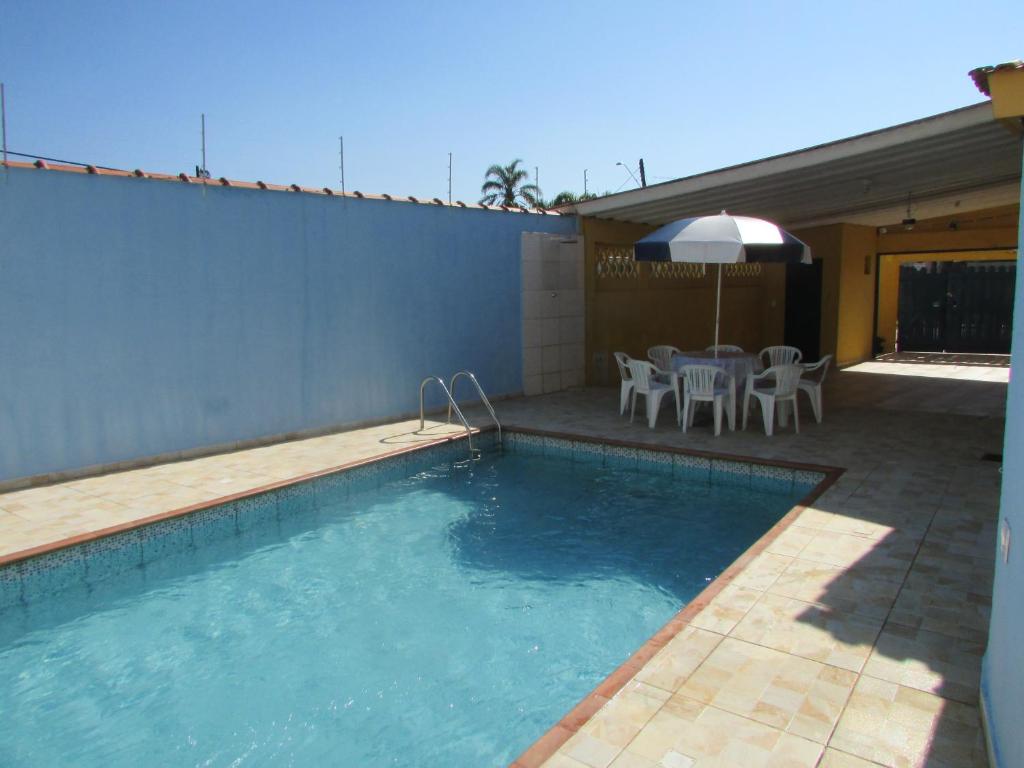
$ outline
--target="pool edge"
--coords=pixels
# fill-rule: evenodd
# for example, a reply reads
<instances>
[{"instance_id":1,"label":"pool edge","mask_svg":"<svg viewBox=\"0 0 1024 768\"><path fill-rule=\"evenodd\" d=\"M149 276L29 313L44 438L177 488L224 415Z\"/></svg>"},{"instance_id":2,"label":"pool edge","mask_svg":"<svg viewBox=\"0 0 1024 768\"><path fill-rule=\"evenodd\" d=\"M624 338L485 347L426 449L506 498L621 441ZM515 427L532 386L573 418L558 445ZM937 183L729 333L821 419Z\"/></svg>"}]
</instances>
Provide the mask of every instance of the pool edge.
<instances>
[{"instance_id":1,"label":"pool edge","mask_svg":"<svg viewBox=\"0 0 1024 768\"><path fill-rule=\"evenodd\" d=\"M550 758L606 703L633 678L654 655L681 631L809 506L835 483L846 470L839 467L756 457L557 431L542 430L508 423L503 431L511 435L516 433L564 441L582 442L734 463L768 466L823 475L822 479L783 516L692 600L684 606L628 658L512 762L509 768L535 768ZM388 451L194 504L69 537L0 556L0 569L83 544L130 531L143 529L164 521L188 516L238 501L384 461L398 456L417 453L468 439L466 433L458 433ZM497 431L493 425L472 428L472 435L487 434Z\"/></svg>"},{"instance_id":2,"label":"pool edge","mask_svg":"<svg viewBox=\"0 0 1024 768\"><path fill-rule=\"evenodd\" d=\"M147 527L166 520L182 517L240 500L257 496L277 490L382 461L404 454L408 454L467 439L466 433L458 433L367 457L312 472L178 508L46 543L0 556L0 568L117 534ZM472 427L473 436L494 431L493 424L482 427Z\"/></svg>"},{"instance_id":3,"label":"pool edge","mask_svg":"<svg viewBox=\"0 0 1024 768\"><path fill-rule=\"evenodd\" d=\"M508 430L552 438L580 440L626 447L699 456L711 459L737 461L824 473L825 477L806 494L778 521L724 570L692 600L685 605L636 651L515 759L507 768L538 768L551 757L571 738L671 640L686 628L693 619L758 556L845 473L845 468L761 458L656 445L634 441L604 439L582 435L525 428L509 425Z\"/></svg>"}]
</instances>

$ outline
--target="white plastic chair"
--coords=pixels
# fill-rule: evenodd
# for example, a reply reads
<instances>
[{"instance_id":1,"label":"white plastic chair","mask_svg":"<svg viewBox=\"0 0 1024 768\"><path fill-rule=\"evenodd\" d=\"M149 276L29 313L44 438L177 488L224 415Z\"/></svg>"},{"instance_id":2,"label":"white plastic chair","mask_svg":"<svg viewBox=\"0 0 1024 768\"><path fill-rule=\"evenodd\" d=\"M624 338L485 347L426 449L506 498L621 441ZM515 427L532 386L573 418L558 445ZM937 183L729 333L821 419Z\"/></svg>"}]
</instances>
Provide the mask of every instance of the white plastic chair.
<instances>
[{"instance_id":1,"label":"white plastic chair","mask_svg":"<svg viewBox=\"0 0 1024 768\"><path fill-rule=\"evenodd\" d=\"M649 427L653 429L656 423L658 412L664 397L669 394L675 395L678 424L680 409L678 395L678 378L673 375L671 384L660 382L655 379L658 369L649 362L630 359L628 365L634 384L632 393L631 416L630 421L633 422L637 396L642 394L645 398L648 421Z\"/></svg>"},{"instance_id":2,"label":"white plastic chair","mask_svg":"<svg viewBox=\"0 0 1024 768\"><path fill-rule=\"evenodd\" d=\"M681 354L680 350L673 346L669 345L659 345L650 347L647 351L648 359L659 369L659 373L667 374L672 372L672 366L671 359L674 354Z\"/></svg>"},{"instance_id":3,"label":"white plastic chair","mask_svg":"<svg viewBox=\"0 0 1024 768\"><path fill-rule=\"evenodd\" d=\"M795 431L799 435L799 421L797 399L798 385L803 369L800 365L779 365L770 367L762 373L748 377L743 402L743 429L746 429L751 395L757 399L761 407L766 434L772 437L776 407L792 402ZM770 378L774 380L774 385L758 387L756 382L762 382ZM780 406L780 423L784 423L782 411Z\"/></svg>"},{"instance_id":4,"label":"white plastic chair","mask_svg":"<svg viewBox=\"0 0 1024 768\"><path fill-rule=\"evenodd\" d=\"M627 405L635 385L628 364L630 360L629 356L622 352L613 352L618 367L621 379L620 394L620 416L624 414Z\"/></svg>"},{"instance_id":5,"label":"white plastic chair","mask_svg":"<svg viewBox=\"0 0 1024 768\"><path fill-rule=\"evenodd\" d=\"M769 368L782 365L794 365L799 363L802 358L802 353L797 347L781 346L770 346L760 350L759 357L764 363L767 355L767 361L764 368Z\"/></svg>"},{"instance_id":6,"label":"white plastic chair","mask_svg":"<svg viewBox=\"0 0 1024 768\"><path fill-rule=\"evenodd\" d=\"M799 390L806 392L810 400L816 422L820 424L823 417L822 386L825 380L833 355L827 354L814 364L802 364L803 372L798 385Z\"/></svg>"},{"instance_id":7,"label":"white plastic chair","mask_svg":"<svg viewBox=\"0 0 1024 768\"><path fill-rule=\"evenodd\" d=\"M682 429L684 433L692 426L697 404L701 402L708 402L713 404L715 436L720 436L723 406L728 403L727 413L730 430L735 430L735 405L734 392L729 374L719 367L710 365L685 365L680 368L679 375L683 382ZM719 379L724 379L724 386L715 387Z\"/></svg>"},{"instance_id":8,"label":"white plastic chair","mask_svg":"<svg viewBox=\"0 0 1024 768\"><path fill-rule=\"evenodd\" d=\"M741 353L744 351L740 346L725 344L721 344L717 345L713 345L706 347L705 351L710 352L732 352Z\"/></svg>"}]
</instances>

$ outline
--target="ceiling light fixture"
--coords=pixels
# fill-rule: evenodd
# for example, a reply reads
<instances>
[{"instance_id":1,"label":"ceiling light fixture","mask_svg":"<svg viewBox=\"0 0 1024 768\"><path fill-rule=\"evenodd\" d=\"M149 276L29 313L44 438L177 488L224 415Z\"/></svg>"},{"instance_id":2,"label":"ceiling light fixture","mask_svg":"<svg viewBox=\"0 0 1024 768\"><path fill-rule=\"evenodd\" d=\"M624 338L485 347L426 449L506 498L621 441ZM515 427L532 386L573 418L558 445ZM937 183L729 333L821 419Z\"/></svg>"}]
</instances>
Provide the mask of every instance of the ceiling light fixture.
<instances>
[{"instance_id":1,"label":"ceiling light fixture","mask_svg":"<svg viewBox=\"0 0 1024 768\"><path fill-rule=\"evenodd\" d=\"M907 201L907 212L906 217L901 221L904 230L909 231L913 230L917 220L911 215L911 203L912 199L911 192L908 192Z\"/></svg>"}]
</instances>

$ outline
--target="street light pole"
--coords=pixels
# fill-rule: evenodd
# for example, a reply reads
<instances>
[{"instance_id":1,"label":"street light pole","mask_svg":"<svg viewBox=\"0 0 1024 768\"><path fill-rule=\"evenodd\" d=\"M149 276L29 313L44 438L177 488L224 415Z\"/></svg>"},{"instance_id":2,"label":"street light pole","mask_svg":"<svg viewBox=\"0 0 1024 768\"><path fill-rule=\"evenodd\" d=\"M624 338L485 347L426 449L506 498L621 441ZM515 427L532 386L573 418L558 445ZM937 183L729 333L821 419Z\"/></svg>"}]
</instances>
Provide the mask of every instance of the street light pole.
<instances>
[{"instance_id":1,"label":"street light pole","mask_svg":"<svg viewBox=\"0 0 1024 768\"><path fill-rule=\"evenodd\" d=\"M621 162L617 162L616 165L624 167L627 171L634 182L638 187L642 186L628 166Z\"/></svg>"}]
</instances>

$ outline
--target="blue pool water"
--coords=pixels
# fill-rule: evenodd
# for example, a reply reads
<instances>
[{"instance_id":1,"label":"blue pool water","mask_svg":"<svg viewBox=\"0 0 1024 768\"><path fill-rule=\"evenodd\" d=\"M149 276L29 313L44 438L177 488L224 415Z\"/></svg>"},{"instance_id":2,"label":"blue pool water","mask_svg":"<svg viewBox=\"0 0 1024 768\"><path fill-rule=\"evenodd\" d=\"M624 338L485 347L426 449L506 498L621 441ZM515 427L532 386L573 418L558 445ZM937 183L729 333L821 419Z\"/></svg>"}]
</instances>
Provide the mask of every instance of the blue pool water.
<instances>
[{"instance_id":1,"label":"blue pool water","mask_svg":"<svg viewBox=\"0 0 1024 768\"><path fill-rule=\"evenodd\" d=\"M372 491L344 494L329 503L272 517L241 534L166 557L88 587L82 586L0 612L0 764L7 766L473 766L506 765L597 684L790 508L806 489L785 484L767 491L574 463L549 457L513 454L487 457L470 467L441 464Z\"/></svg>"}]
</instances>

